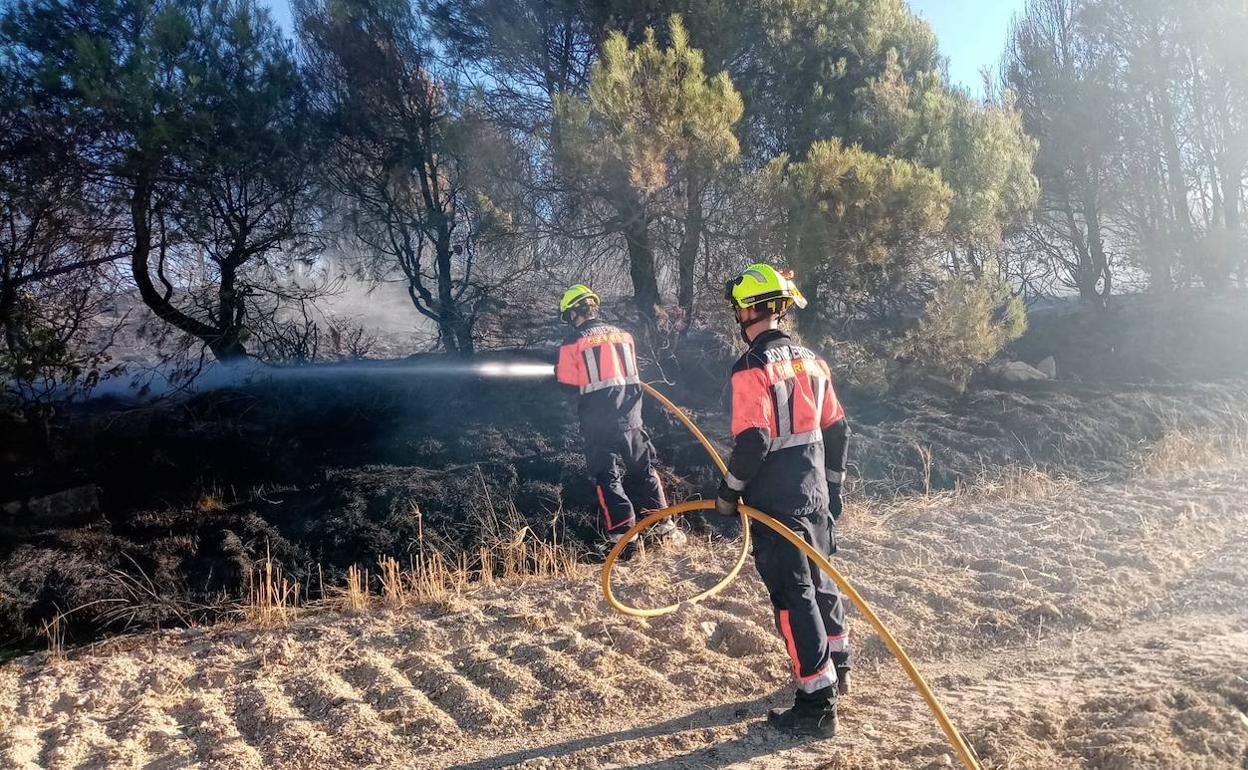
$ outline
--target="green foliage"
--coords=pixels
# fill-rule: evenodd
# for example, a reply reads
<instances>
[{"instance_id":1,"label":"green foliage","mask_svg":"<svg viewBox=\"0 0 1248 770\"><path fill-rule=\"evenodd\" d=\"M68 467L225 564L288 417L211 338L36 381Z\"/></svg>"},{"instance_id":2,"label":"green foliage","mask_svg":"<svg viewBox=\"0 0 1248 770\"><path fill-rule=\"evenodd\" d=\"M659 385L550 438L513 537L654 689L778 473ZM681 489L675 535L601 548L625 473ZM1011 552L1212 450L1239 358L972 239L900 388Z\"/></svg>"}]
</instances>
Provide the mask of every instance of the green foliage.
<instances>
[{"instance_id":1,"label":"green foliage","mask_svg":"<svg viewBox=\"0 0 1248 770\"><path fill-rule=\"evenodd\" d=\"M756 19L741 44L740 71L732 73L745 94L750 111L747 121L751 143L764 156L786 153L800 160L815 142L836 137L876 152L887 152L870 131L863 131L860 115L871 81L882 77L891 66L902 81L909 83L937 77L940 67L935 35L927 23L911 13L904 0L768 0L758 3L744 3L743 11Z\"/></svg>"},{"instance_id":2,"label":"green foliage","mask_svg":"<svg viewBox=\"0 0 1248 770\"><path fill-rule=\"evenodd\" d=\"M1023 128L1021 115L1008 98L1000 104L978 104L965 93L947 88L935 72L908 79L892 53L881 76L870 81L860 92L863 106L855 129L870 146L890 155L911 159L929 168L938 169L953 195L945 233L951 246L991 249L1000 247L1004 230L1033 208L1040 190L1032 171L1037 146Z\"/></svg>"},{"instance_id":3,"label":"green foliage","mask_svg":"<svg viewBox=\"0 0 1248 770\"><path fill-rule=\"evenodd\" d=\"M989 361L1001 352L1008 343L1022 336L1027 328L1025 308L1020 298L1013 295L1008 284L995 272L987 272L975 279L949 278L939 285L928 302L922 321L894 345L894 354L917 369L964 386L977 366Z\"/></svg>"},{"instance_id":4,"label":"green foliage","mask_svg":"<svg viewBox=\"0 0 1248 770\"><path fill-rule=\"evenodd\" d=\"M660 302L652 223L669 214L684 220L685 243L681 247L682 305L692 305L692 262L700 245L702 190L709 176L736 160L740 148L733 128L743 115L743 101L726 74L705 76L701 52L691 47L680 17L672 16L668 26L669 46L661 46L653 29L648 28L640 45L630 47L623 33L612 33L603 45L602 58L592 68L587 97L559 94L554 101L554 127L560 170L578 200L574 207L607 232L623 235L636 303L651 321ZM685 195L681 197L675 188L683 183Z\"/></svg>"},{"instance_id":5,"label":"green foliage","mask_svg":"<svg viewBox=\"0 0 1248 770\"><path fill-rule=\"evenodd\" d=\"M863 341L826 339L819 348L835 375L838 390L851 389L869 397L880 397L887 393L891 387L888 355L879 355L878 340Z\"/></svg>"},{"instance_id":6,"label":"green foliage","mask_svg":"<svg viewBox=\"0 0 1248 770\"><path fill-rule=\"evenodd\" d=\"M784 175L771 168L767 173L781 182L777 194L789 212L791 262L801 275L803 288L810 296L826 300L879 286L881 276L895 275L923 241L940 234L948 216L952 194L939 173L906 160L874 154L859 147L846 147L837 139L813 144L805 161L788 164ZM784 167L787 159L783 157L772 163Z\"/></svg>"},{"instance_id":7,"label":"green foliage","mask_svg":"<svg viewBox=\"0 0 1248 770\"><path fill-rule=\"evenodd\" d=\"M1023 130L1021 117L1007 98L984 104L945 84L932 30L900 0L787 0L760 4L757 33L742 44L750 53L736 79L748 101L747 136L754 150L780 152L758 175L783 191L760 205L775 209L772 218L787 232L778 258L800 268L815 305L804 324L817 317L890 317L894 323L921 302L929 275L951 264L970 263L977 269L1002 247L1005 234L1025 219L1036 200L1039 188L1031 170L1036 148Z\"/></svg>"},{"instance_id":8,"label":"green foliage","mask_svg":"<svg viewBox=\"0 0 1248 770\"><path fill-rule=\"evenodd\" d=\"M89 316L97 309L91 302L90 289L61 280L58 285L47 287L39 294L22 290L0 312L0 410L29 417L48 416L56 405L88 392L105 376L109 357L105 351L85 338L82 327L90 325Z\"/></svg>"},{"instance_id":9,"label":"green foliage","mask_svg":"<svg viewBox=\"0 0 1248 770\"><path fill-rule=\"evenodd\" d=\"M562 94L555 100L555 117L562 150L573 174L585 175L604 190L613 190L625 185L641 197L653 197L668 186L681 163L708 166L734 161L740 148L733 129L744 111L742 100L725 72L709 78L704 74L702 52L690 47L688 36L679 17L673 16L669 23L670 45L661 47L652 28L646 30L643 43L631 48L622 33L611 33L603 47L602 58L592 69L587 99Z\"/></svg>"}]
</instances>

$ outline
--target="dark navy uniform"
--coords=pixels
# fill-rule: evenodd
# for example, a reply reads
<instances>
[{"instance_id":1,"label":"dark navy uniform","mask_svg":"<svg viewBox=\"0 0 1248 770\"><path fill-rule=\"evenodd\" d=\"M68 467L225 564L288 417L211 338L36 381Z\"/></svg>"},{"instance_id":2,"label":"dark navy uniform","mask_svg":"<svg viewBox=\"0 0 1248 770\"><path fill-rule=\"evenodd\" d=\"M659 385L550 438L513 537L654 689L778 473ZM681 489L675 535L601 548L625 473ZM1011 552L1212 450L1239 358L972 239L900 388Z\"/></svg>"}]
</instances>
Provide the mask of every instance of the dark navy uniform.
<instances>
[{"instance_id":1,"label":"dark navy uniform","mask_svg":"<svg viewBox=\"0 0 1248 770\"><path fill-rule=\"evenodd\" d=\"M835 393L827 364L810 350L796 344L780 330L769 330L756 337L747 353L734 365L732 376L732 431L736 442L718 496L731 501L740 500L782 522L823 554L830 556L836 549L836 527L830 506L829 482L838 485L844 478L848 430L844 410ZM769 592L778 630L786 643L800 699L835 700L838 668L848 671L849 651L844 603L834 583L795 547L766 527L755 523L751 529L756 567Z\"/></svg>"},{"instance_id":2,"label":"dark navy uniform","mask_svg":"<svg viewBox=\"0 0 1248 770\"><path fill-rule=\"evenodd\" d=\"M633 336L627 332L597 319L591 319L574 328L561 347L556 373L559 382L577 393L577 406L589 474L594 480L608 536L615 541L636 522L636 509L625 490L625 483L634 481L639 495L637 507L646 512L667 508L667 500L658 474L654 467L655 455L653 446L643 427L641 416L641 390ZM667 523L666 529L673 529L675 524Z\"/></svg>"}]
</instances>

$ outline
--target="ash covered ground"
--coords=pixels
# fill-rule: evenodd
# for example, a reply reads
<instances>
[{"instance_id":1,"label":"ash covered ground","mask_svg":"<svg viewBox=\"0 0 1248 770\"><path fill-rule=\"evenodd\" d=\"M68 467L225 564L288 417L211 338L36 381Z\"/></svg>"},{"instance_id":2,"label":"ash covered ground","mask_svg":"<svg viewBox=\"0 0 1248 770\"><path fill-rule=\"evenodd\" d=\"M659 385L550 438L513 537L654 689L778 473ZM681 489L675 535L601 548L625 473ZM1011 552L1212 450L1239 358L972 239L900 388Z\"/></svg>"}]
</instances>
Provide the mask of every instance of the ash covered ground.
<instances>
[{"instance_id":1,"label":"ash covered ground","mask_svg":"<svg viewBox=\"0 0 1248 770\"><path fill-rule=\"evenodd\" d=\"M39 645L42 624L64 613L68 640L83 641L124 630L219 618L243 592L247 577L267 554L313 595L321 584L337 585L345 568L391 555L405 562L424 542L470 552L501 518L521 522L538 538L591 542L598 536L591 487L585 479L574 411L551 381L402 376L343 370L330 375L222 387L146 407L99 400L61 414L48 434L9 424L1 463L9 486L0 496L0 643L12 651ZM1037 314L1033 330L1012 352L1023 361L1055 356L1059 379L1005 388L985 378L963 395L910 388L875 397L844 389L853 428L853 494L881 497L955 487L1017 465L1086 480L1123 479L1148 455L1150 443L1173 431L1239 431L1248 390L1248 312L1236 301L1160 308L1141 299L1123 303L1110 324L1063 310ZM652 404L645 412L673 498L710 495L717 481L702 450L674 420ZM724 379L729 361L704 355L681 362L688 375L663 388L726 449L727 431Z\"/></svg>"}]
</instances>

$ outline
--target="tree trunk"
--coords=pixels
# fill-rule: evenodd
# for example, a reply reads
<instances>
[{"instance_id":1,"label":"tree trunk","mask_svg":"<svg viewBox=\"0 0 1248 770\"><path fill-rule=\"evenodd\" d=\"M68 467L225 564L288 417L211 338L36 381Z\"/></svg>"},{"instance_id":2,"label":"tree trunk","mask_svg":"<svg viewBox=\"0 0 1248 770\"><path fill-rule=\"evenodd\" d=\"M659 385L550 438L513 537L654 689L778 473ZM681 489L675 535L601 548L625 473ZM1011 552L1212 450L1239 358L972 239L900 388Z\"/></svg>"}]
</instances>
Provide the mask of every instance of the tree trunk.
<instances>
[{"instance_id":1,"label":"tree trunk","mask_svg":"<svg viewBox=\"0 0 1248 770\"><path fill-rule=\"evenodd\" d=\"M1155 99L1159 113L1167 182L1167 188L1172 217L1179 239L1179 248L1183 256L1191 259L1195 257L1195 240L1187 197L1187 188L1181 153L1175 131L1173 109L1166 94L1161 92Z\"/></svg>"},{"instance_id":2,"label":"tree trunk","mask_svg":"<svg viewBox=\"0 0 1248 770\"><path fill-rule=\"evenodd\" d=\"M439 212L437 216L436 228L435 257L437 267L438 311L439 332L443 345L448 352L459 355L470 355L474 353L471 320L464 315L454 297L453 267L452 263L454 255L451 240L451 230L446 215Z\"/></svg>"},{"instance_id":3,"label":"tree trunk","mask_svg":"<svg viewBox=\"0 0 1248 770\"><path fill-rule=\"evenodd\" d=\"M150 259L152 246L150 217L151 213L152 176L147 169L136 172L130 204L130 210L134 241L131 252L132 276L144 302L158 318L195 337L208 346L218 360L224 362L236 360L246 353L238 339L230 341L223 337L221 330L190 317L179 310L155 287L150 270Z\"/></svg>"},{"instance_id":4,"label":"tree trunk","mask_svg":"<svg viewBox=\"0 0 1248 770\"><path fill-rule=\"evenodd\" d=\"M454 331L457 343L457 348L460 354L465 355L471 355L475 353L475 343L473 337L473 324L471 319L462 312L462 309L457 309L454 324Z\"/></svg>"},{"instance_id":5,"label":"tree trunk","mask_svg":"<svg viewBox=\"0 0 1248 770\"><path fill-rule=\"evenodd\" d=\"M623 221L621 228L626 240L630 262L630 275L634 289L634 300L645 322L650 326L654 325L660 297L657 282L654 256L649 237L648 226L649 222L642 203L633 195L621 212Z\"/></svg>"},{"instance_id":6,"label":"tree trunk","mask_svg":"<svg viewBox=\"0 0 1248 770\"><path fill-rule=\"evenodd\" d=\"M684 312L684 328L688 328L693 319L696 258L700 245L704 222L701 181L696 174L691 172L686 187L686 214L684 231L678 254L679 283L678 290L678 305Z\"/></svg>"},{"instance_id":7,"label":"tree trunk","mask_svg":"<svg viewBox=\"0 0 1248 770\"><path fill-rule=\"evenodd\" d=\"M16 289L12 281L4 280L0 285L0 329L3 329L5 344L10 353L15 355L19 353L20 336L16 327L18 322L16 310L17 302Z\"/></svg>"},{"instance_id":8,"label":"tree trunk","mask_svg":"<svg viewBox=\"0 0 1248 770\"><path fill-rule=\"evenodd\" d=\"M1073 209L1068 201L1064 210L1071 248L1075 253L1075 265L1073 279L1081 300L1086 303L1096 304L1098 297L1096 289L1098 274L1092 267L1092 256L1088 245L1089 237L1081 230ZM1087 207L1086 200L1083 206Z\"/></svg>"},{"instance_id":9,"label":"tree trunk","mask_svg":"<svg viewBox=\"0 0 1248 770\"><path fill-rule=\"evenodd\" d=\"M1223 176L1224 199L1223 197L1224 217L1227 233L1227 268L1237 274L1239 285L1243 284L1248 267L1248 240L1244 236L1242 224L1242 201L1243 167L1227 169Z\"/></svg>"},{"instance_id":10,"label":"tree trunk","mask_svg":"<svg viewBox=\"0 0 1248 770\"><path fill-rule=\"evenodd\" d=\"M1085 295L1083 286L1080 287L1081 295L1093 301L1098 309L1106 309L1108 305L1108 297L1112 288L1111 273L1101 231L1099 201L1096 193L1089 184L1085 188L1083 199L1083 211L1087 234L1087 251L1089 258L1089 268L1086 272L1089 284ZM1098 290L1097 284L1103 281L1103 289Z\"/></svg>"},{"instance_id":11,"label":"tree trunk","mask_svg":"<svg viewBox=\"0 0 1248 770\"><path fill-rule=\"evenodd\" d=\"M808 343L817 345L827 326L822 315L823 307L821 284L815 275L811 274L810 279L801 284L803 294L807 301L807 308L795 313L797 326Z\"/></svg>"},{"instance_id":12,"label":"tree trunk","mask_svg":"<svg viewBox=\"0 0 1248 770\"><path fill-rule=\"evenodd\" d=\"M221 265L221 280L218 292L219 303L218 316L218 326L220 330L214 339L207 342L217 361L228 361L245 357L246 351L241 341L245 311L242 298L238 293L236 286L237 272L234 261L230 258Z\"/></svg>"}]
</instances>

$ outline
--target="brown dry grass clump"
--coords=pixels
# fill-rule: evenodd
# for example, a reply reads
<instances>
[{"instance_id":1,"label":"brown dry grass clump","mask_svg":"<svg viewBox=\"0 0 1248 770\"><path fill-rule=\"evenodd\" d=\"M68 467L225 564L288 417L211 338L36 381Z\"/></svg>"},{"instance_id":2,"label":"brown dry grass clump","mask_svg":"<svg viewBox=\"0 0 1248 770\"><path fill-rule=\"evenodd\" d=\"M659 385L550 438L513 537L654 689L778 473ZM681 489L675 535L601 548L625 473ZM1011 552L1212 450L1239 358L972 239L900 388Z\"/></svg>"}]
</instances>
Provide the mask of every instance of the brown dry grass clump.
<instances>
[{"instance_id":1,"label":"brown dry grass clump","mask_svg":"<svg viewBox=\"0 0 1248 770\"><path fill-rule=\"evenodd\" d=\"M276 564L268 553L260 569L248 574L247 599L240 605L239 612L244 621L263 627L270 627L287 623L299 605L303 587L296 581L292 581L284 575L280 564Z\"/></svg>"},{"instance_id":2,"label":"brown dry grass clump","mask_svg":"<svg viewBox=\"0 0 1248 770\"><path fill-rule=\"evenodd\" d=\"M307 594L302 585L283 576L281 567L267 556L260 569L250 575L247 596L237 612L244 621L263 627L288 623L301 606L316 605L362 614L376 604L392 609L440 603L461 595L473 585L508 584L532 578L557 578L575 573L581 553L564 542L543 540L528 526L513 504L508 504L500 516L487 498L487 514L480 516L477 522L479 544L474 551L464 551L448 540L426 534L420 509L413 503L412 510L418 521L418 536L414 551L405 564L393 556L379 555L375 570L354 563L346 569L343 586L325 588L322 581L320 602L301 600Z\"/></svg>"},{"instance_id":3,"label":"brown dry grass clump","mask_svg":"<svg viewBox=\"0 0 1248 770\"><path fill-rule=\"evenodd\" d=\"M1160 439L1139 452L1136 464L1137 474L1144 475L1159 472L1167 472L1218 467L1230 461L1248 456L1248 415L1227 415L1227 426L1214 430L1193 430L1180 428L1177 419Z\"/></svg>"},{"instance_id":4,"label":"brown dry grass clump","mask_svg":"<svg viewBox=\"0 0 1248 770\"><path fill-rule=\"evenodd\" d=\"M925 493L916 495L897 494L890 498L854 495L846 502L848 519L882 525L899 516L912 516L934 509L947 507L954 503L979 504L1008 501L1027 501L1052 497L1075 488L1077 484L1076 480L1046 472L1035 466L1012 466L1002 469L986 469L973 479L958 481L951 490L932 490L929 484Z\"/></svg>"}]
</instances>

